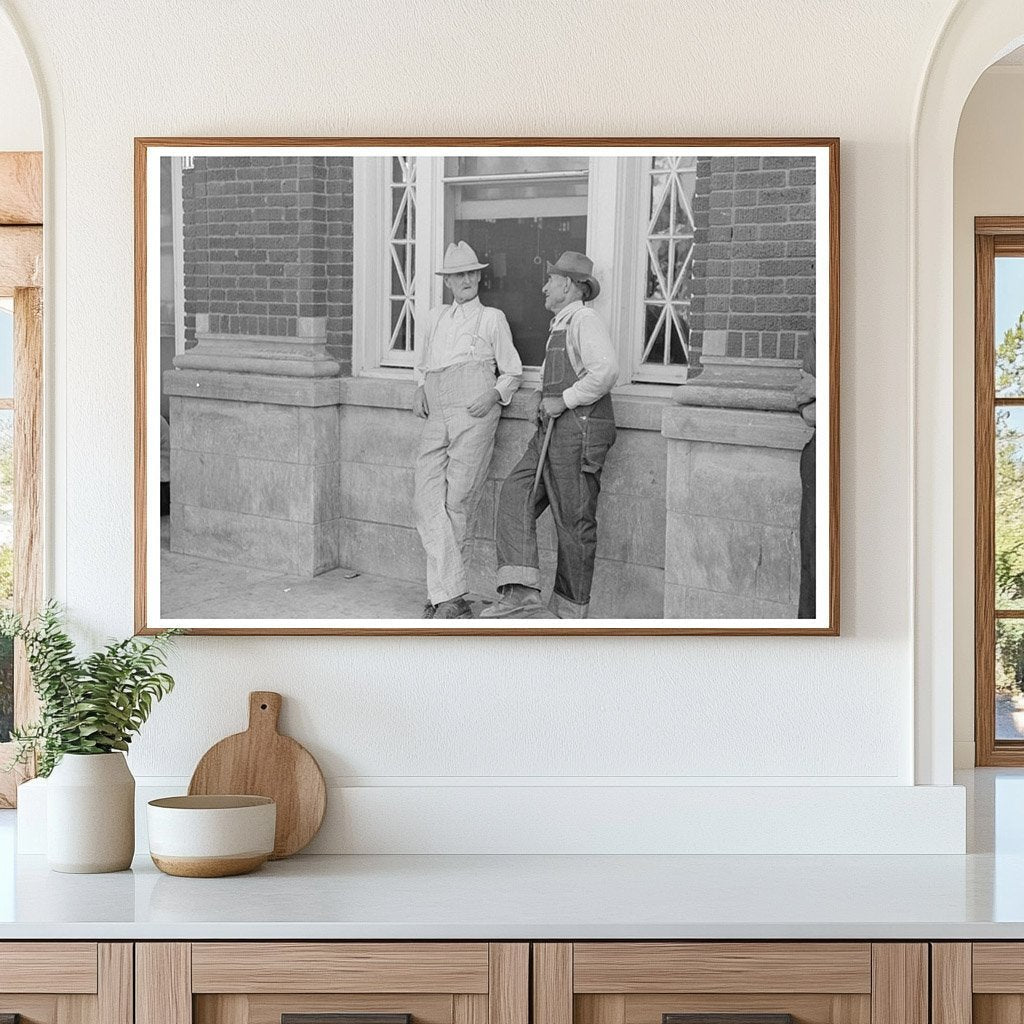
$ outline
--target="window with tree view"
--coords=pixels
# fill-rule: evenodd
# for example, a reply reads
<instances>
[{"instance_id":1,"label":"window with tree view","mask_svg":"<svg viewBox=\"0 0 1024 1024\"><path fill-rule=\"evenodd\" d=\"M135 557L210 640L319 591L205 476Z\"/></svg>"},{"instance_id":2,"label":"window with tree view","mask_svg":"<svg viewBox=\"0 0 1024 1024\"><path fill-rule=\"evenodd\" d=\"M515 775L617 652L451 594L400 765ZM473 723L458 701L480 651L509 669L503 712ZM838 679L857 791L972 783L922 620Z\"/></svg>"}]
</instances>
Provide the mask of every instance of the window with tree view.
<instances>
[{"instance_id":1,"label":"window with tree view","mask_svg":"<svg viewBox=\"0 0 1024 1024\"><path fill-rule=\"evenodd\" d=\"M998 256L995 260L995 340L994 421L994 527L996 740L1024 740L1024 256Z\"/></svg>"},{"instance_id":2,"label":"window with tree view","mask_svg":"<svg viewBox=\"0 0 1024 1024\"><path fill-rule=\"evenodd\" d=\"M0 300L0 607L9 608L13 602L14 474L13 332L13 308L10 300ZM14 718L14 660L13 641L0 637L0 744L9 740Z\"/></svg>"}]
</instances>

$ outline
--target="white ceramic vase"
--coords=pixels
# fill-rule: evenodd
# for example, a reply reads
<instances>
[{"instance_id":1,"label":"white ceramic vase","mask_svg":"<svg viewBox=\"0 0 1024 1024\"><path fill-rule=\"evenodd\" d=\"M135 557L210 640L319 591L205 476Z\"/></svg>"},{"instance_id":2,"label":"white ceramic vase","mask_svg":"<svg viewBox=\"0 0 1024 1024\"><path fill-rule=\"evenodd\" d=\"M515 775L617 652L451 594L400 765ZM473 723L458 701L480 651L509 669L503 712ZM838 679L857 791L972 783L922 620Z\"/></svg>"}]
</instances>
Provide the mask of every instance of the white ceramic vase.
<instances>
[{"instance_id":1,"label":"white ceramic vase","mask_svg":"<svg viewBox=\"0 0 1024 1024\"><path fill-rule=\"evenodd\" d=\"M124 870L130 867L134 852L135 830L134 819L135 781L121 752L88 755L65 754L49 777L47 784L47 859L49 867L55 871L73 873L98 873Z\"/></svg>"}]
</instances>

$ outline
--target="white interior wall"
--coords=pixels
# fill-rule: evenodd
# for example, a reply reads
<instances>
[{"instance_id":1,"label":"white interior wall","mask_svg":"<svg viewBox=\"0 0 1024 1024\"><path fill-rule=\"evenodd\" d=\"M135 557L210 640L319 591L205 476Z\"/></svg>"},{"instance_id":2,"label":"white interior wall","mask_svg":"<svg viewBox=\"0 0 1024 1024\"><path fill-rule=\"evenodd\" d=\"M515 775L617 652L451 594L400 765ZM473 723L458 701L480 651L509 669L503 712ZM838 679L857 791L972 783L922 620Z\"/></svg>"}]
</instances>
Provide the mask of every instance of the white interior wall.
<instances>
[{"instance_id":1,"label":"white interior wall","mask_svg":"<svg viewBox=\"0 0 1024 1024\"><path fill-rule=\"evenodd\" d=\"M1024 64L992 67L979 78L964 108L957 136L954 169L955 205L954 238L954 336L956 371L953 378L954 498L954 574L957 582L954 593L954 725L956 767L973 767L975 754L974 733L974 385L974 217L990 215L1024 215L1024 191L1021 186L1021 169L1024 165Z\"/></svg>"},{"instance_id":2,"label":"white interior wall","mask_svg":"<svg viewBox=\"0 0 1024 1024\"><path fill-rule=\"evenodd\" d=\"M528 0L468 11L458 3L296 3L284 23L272 0L209 5L18 1L4 3L40 64L53 124L53 167L47 190L52 592L66 603L85 640L131 632L132 620L132 137L138 135L839 135L842 139L842 638L662 638L508 639L190 638L180 641L172 666L179 685L133 746L131 766L145 781L178 785L210 742L240 727L248 689L280 689L287 698L284 727L311 747L333 783L359 793L415 792L424 807L439 793L458 804L460 789L514 785L543 802L545 788L583 795L579 787L633 784L657 788L724 786L844 787L831 799L862 798L862 788L906 788L914 781L914 678L912 633L911 396L909 207L910 135L920 81L947 9L946 3L832 5L772 0L751 13L745 0L721 0L696 14L667 0L618 8L594 0L540 17ZM956 832L956 801L934 810ZM701 809L705 824L719 812L713 800Z\"/></svg>"},{"instance_id":3,"label":"white interior wall","mask_svg":"<svg viewBox=\"0 0 1024 1024\"><path fill-rule=\"evenodd\" d=\"M0 15L0 151L40 151L43 147L42 124L36 87L24 48L7 19Z\"/></svg>"}]
</instances>

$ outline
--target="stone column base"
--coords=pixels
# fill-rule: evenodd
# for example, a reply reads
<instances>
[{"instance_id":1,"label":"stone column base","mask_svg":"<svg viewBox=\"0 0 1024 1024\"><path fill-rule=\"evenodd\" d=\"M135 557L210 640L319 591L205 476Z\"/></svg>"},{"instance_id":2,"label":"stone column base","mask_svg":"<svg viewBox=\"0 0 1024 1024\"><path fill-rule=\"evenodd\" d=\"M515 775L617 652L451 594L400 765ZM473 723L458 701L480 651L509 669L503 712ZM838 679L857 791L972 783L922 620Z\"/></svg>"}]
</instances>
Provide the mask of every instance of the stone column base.
<instances>
[{"instance_id":1,"label":"stone column base","mask_svg":"<svg viewBox=\"0 0 1024 1024\"><path fill-rule=\"evenodd\" d=\"M339 378L270 376L233 371L177 369L164 374L164 392L170 396L171 456L171 551L299 577L313 576L338 566L340 502L339 442L341 389Z\"/></svg>"}]
</instances>

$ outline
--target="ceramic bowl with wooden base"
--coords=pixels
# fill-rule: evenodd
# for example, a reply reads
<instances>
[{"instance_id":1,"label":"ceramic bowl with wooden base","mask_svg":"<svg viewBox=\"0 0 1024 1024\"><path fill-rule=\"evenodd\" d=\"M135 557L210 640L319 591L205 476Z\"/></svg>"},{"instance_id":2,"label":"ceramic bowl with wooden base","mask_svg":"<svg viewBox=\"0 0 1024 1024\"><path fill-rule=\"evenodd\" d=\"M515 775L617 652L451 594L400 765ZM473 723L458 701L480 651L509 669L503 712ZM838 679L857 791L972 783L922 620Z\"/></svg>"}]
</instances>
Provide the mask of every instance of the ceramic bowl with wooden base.
<instances>
[{"instance_id":1,"label":"ceramic bowl with wooden base","mask_svg":"<svg viewBox=\"0 0 1024 1024\"><path fill-rule=\"evenodd\" d=\"M261 866L274 850L277 805L269 797L246 795L204 795L161 798L149 802L147 810L150 850L153 863L166 874L189 877L222 877L247 873Z\"/></svg>"}]
</instances>

